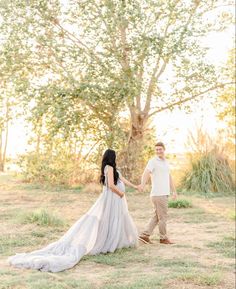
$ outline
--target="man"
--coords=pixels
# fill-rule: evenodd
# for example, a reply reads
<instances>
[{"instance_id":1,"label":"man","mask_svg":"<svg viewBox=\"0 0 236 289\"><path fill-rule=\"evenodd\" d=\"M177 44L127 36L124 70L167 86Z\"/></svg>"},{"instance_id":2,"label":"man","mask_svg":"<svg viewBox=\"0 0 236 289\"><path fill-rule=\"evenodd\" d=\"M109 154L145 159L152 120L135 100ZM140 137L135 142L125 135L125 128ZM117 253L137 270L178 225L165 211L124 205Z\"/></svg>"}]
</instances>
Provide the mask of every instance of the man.
<instances>
[{"instance_id":1,"label":"man","mask_svg":"<svg viewBox=\"0 0 236 289\"><path fill-rule=\"evenodd\" d=\"M160 236L160 243L165 244L174 244L168 239L167 234L166 225L167 219L168 201L168 197L171 191L173 195L173 199L177 199L177 194L172 178L170 174L170 170L168 162L165 157L165 145L161 142L157 142L155 146L156 150L156 155L154 158L150 159L146 167L142 176L141 187L140 185L142 191L151 175L152 189L150 195L154 208L153 215L146 226L143 232L139 236L139 240L145 243L152 243L149 238L152 234L155 228L158 224Z\"/></svg>"}]
</instances>

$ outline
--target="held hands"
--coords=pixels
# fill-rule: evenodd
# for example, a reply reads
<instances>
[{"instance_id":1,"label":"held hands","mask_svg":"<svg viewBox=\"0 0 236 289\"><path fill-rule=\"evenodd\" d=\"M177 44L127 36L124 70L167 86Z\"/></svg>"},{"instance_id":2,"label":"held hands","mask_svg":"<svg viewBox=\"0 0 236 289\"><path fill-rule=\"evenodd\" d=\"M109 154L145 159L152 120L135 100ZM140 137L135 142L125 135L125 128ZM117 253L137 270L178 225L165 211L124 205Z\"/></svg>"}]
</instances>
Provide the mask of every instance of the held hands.
<instances>
[{"instance_id":1,"label":"held hands","mask_svg":"<svg viewBox=\"0 0 236 289\"><path fill-rule=\"evenodd\" d=\"M177 193L175 192L173 192L172 197L173 200L176 200L177 198Z\"/></svg>"},{"instance_id":2,"label":"held hands","mask_svg":"<svg viewBox=\"0 0 236 289\"><path fill-rule=\"evenodd\" d=\"M134 185L133 188L134 188L140 192L144 191L143 190L141 183L140 185Z\"/></svg>"},{"instance_id":3,"label":"held hands","mask_svg":"<svg viewBox=\"0 0 236 289\"><path fill-rule=\"evenodd\" d=\"M144 189L142 185L143 184L139 184L137 187L137 189L139 192L143 192L143 188Z\"/></svg>"}]
</instances>

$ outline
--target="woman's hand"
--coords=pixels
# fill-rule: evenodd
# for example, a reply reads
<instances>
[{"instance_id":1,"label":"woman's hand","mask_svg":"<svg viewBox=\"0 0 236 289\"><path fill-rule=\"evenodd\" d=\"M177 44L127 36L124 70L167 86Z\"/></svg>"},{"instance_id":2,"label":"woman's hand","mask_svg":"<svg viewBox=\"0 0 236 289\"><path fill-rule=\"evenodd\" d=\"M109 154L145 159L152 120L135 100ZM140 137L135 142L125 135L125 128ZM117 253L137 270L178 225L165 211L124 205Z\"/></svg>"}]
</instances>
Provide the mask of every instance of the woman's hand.
<instances>
[{"instance_id":1,"label":"woman's hand","mask_svg":"<svg viewBox=\"0 0 236 289\"><path fill-rule=\"evenodd\" d=\"M125 194L123 193L125 192L121 192L121 194L119 194L120 198L123 198Z\"/></svg>"},{"instance_id":2,"label":"woman's hand","mask_svg":"<svg viewBox=\"0 0 236 289\"><path fill-rule=\"evenodd\" d=\"M126 185L135 189L140 190L140 185L136 185L132 183L126 179L122 176L120 178L122 182Z\"/></svg>"}]
</instances>

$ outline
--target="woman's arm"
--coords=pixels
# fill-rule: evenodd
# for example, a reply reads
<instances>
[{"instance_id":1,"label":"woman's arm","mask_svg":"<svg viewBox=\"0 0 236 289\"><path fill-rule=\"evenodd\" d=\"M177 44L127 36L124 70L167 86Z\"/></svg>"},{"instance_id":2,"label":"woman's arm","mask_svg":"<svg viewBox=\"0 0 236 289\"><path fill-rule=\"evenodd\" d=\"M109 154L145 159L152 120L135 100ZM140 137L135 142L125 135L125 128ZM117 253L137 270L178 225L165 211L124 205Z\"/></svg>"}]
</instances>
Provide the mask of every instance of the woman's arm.
<instances>
[{"instance_id":1,"label":"woman's arm","mask_svg":"<svg viewBox=\"0 0 236 289\"><path fill-rule=\"evenodd\" d=\"M138 189L140 187L136 185L135 185L122 176L120 176L121 181L126 184L126 185L135 189Z\"/></svg>"},{"instance_id":2,"label":"woman's arm","mask_svg":"<svg viewBox=\"0 0 236 289\"><path fill-rule=\"evenodd\" d=\"M120 191L118 188L114 183L114 178L113 169L114 171L113 167L109 166L108 167L108 186L111 190L122 198L124 196L124 192Z\"/></svg>"}]
</instances>

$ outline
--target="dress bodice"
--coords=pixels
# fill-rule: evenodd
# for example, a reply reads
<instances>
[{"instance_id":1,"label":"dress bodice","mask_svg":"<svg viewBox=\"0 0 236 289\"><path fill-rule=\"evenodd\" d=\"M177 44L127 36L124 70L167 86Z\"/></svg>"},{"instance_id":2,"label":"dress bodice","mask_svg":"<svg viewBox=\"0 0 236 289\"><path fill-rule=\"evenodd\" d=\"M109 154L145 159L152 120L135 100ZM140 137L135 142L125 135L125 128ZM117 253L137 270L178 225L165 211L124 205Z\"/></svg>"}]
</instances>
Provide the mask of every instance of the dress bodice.
<instances>
[{"instance_id":1,"label":"dress bodice","mask_svg":"<svg viewBox=\"0 0 236 289\"><path fill-rule=\"evenodd\" d=\"M118 174L119 174L119 178L118 178L116 186L119 187L117 188L123 192L125 192L125 185L121 180L120 178L121 174L119 170L117 170ZM104 186L107 187L108 182L108 178L107 174L108 170L108 165L106 165L104 169L105 181L105 182Z\"/></svg>"}]
</instances>

